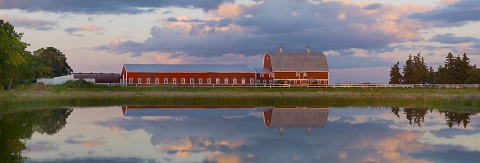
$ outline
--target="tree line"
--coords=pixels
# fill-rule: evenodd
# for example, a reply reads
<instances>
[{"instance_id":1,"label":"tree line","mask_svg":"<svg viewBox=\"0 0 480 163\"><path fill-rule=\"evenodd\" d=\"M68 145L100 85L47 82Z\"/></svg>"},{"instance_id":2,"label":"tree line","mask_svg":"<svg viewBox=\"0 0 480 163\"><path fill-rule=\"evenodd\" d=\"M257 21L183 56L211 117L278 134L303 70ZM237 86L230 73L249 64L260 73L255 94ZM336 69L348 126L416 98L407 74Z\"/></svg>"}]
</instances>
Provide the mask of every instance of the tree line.
<instances>
[{"instance_id":1,"label":"tree line","mask_svg":"<svg viewBox=\"0 0 480 163\"><path fill-rule=\"evenodd\" d=\"M427 67L424 60L424 57L420 55L420 53L414 56L410 55L402 69L399 66L399 62L392 66L390 72L390 79L389 84L480 84L480 69L477 69L476 65L470 65L470 60L465 52L462 57L461 55L454 56L450 51L446 57L444 65L439 65L436 71L431 67Z\"/></svg>"},{"instance_id":2,"label":"tree line","mask_svg":"<svg viewBox=\"0 0 480 163\"><path fill-rule=\"evenodd\" d=\"M32 52L26 51L26 49L29 44L21 41L24 33L19 33L14 30L14 26L10 24L10 23L0 19L0 89L10 89L15 85L28 84L35 83L37 78L48 78L72 74L73 72L72 68L68 65L66 56L59 50L53 47L41 48Z\"/></svg>"}]
</instances>

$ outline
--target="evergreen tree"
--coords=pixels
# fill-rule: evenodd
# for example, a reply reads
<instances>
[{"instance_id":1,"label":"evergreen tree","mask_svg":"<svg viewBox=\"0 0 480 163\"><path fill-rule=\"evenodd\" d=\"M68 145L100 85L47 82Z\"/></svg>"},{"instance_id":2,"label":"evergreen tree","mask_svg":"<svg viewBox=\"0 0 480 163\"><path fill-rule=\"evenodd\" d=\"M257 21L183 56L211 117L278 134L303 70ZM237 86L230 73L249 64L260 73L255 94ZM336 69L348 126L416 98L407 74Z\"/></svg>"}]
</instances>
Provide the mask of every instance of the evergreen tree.
<instances>
[{"instance_id":1,"label":"evergreen tree","mask_svg":"<svg viewBox=\"0 0 480 163\"><path fill-rule=\"evenodd\" d=\"M434 84L435 82L435 72L431 66L428 70L427 74L425 76L425 83Z\"/></svg>"},{"instance_id":2,"label":"evergreen tree","mask_svg":"<svg viewBox=\"0 0 480 163\"><path fill-rule=\"evenodd\" d=\"M398 67L399 63L398 61L394 66L391 67L390 75L390 79L389 84L402 84L402 80L403 76L401 75L399 65Z\"/></svg>"},{"instance_id":3,"label":"evergreen tree","mask_svg":"<svg viewBox=\"0 0 480 163\"><path fill-rule=\"evenodd\" d=\"M455 71L455 61L456 59L451 52L447 55L445 63L445 72L443 78L442 84L454 84L456 82Z\"/></svg>"},{"instance_id":4,"label":"evergreen tree","mask_svg":"<svg viewBox=\"0 0 480 163\"><path fill-rule=\"evenodd\" d=\"M409 59L407 60L405 65L403 69L403 83L406 84L415 84L414 81L414 62L411 55L409 55Z\"/></svg>"}]
</instances>

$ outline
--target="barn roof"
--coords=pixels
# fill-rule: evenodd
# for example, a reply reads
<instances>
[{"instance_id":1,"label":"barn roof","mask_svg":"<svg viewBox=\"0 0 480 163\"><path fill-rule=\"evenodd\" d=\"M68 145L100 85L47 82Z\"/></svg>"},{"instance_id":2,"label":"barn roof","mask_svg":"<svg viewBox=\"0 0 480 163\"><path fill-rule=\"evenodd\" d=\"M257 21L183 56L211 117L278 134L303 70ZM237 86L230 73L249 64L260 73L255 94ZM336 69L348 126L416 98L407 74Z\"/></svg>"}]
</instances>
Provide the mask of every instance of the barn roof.
<instances>
[{"instance_id":1,"label":"barn roof","mask_svg":"<svg viewBox=\"0 0 480 163\"><path fill-rule=\"evenodd\" d=\"M288 128L304 128L308 127L315 128L323 128L327 122L329 110L329 108L274 108L272 112L270 123L266 128L277 128L281 127Z\"/></svg>"},{"instance_id":2,"label":"barn roof","mask_svg":"<svg viewBox=\"0 0 480 163\"><path fill-rule=\"evenodd\" d=\"M152 73L157 72L181 72L179 73L186 72L206 72L225 73L229 73L233 72L238 73L251 72L255 72L251 67L245 64L233 64L229 65L223 64L124 64L125 68L127 72L148 72Z\"/></svg>"},{"instance_id":3,"label":"barn roof","mask_svg":"<svg viewBox=\"0 0 480 163\"><path fill-rule=\"evenodd\" d=\"M270 69L264 68L251 68L257 73L272 73L272 71L268 70Z\"/></svg>"},{"instance_id":4,"label":"barn roof","mask_svg":"<svg viewBox=\"0 0 480 163\"><path fill-rule=\"evenodd\" d=\"M270 56L272 67L272 71L329 71L328 64L325 55L321 52L266 52Z\"/></svg>"}]
</instances>

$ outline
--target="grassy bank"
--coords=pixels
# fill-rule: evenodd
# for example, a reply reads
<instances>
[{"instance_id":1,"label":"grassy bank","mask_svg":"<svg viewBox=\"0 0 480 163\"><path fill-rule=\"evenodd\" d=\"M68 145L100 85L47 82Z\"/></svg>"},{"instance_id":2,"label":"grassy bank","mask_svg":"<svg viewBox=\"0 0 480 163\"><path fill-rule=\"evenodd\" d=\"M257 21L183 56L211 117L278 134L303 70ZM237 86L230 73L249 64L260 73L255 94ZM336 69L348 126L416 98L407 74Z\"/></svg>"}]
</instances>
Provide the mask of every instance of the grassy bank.
<instances>
[{"instance_id":1,"label":"grassy bank","mask_svg":"<svg viewBox=\"0 0 480 163\"><path fill-rule=\"evenodd\" d=\"M182 88L160 87L117 87L95 88L69 88L62 86L49 86L46 91L32 91L27 88L0 92L0 108L4 109L22 108L72 106L83 107L121 105L239 105L272 106L327 106L334 107L357 106L384 106L413 107L433 107L438 108L442 107L455 108L474 108L478 109L480 105L480 89L446 89L412 88L378 89L341 88Z\"/></svg>"}]
</instances>

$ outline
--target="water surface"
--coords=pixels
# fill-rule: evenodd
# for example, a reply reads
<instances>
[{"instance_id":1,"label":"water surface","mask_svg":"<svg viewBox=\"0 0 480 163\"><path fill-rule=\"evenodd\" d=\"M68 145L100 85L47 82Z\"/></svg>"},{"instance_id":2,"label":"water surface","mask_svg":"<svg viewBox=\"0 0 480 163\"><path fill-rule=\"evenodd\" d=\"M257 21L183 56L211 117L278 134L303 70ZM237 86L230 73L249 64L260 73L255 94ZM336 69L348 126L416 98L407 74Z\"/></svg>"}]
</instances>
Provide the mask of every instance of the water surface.
<instances>
[{"instance_id":1,"label":"water surface","mask_svg":"<svg viewBox=\"0 0 480 163\"><path fill-rule=\"evenodd\" d=\"M220 106L215 107L203 106L117 106L96 108L68 108L26 111L3 114L0 120L2 155L4 161L16 157L26 157L25 162L220 162L230 163L243 162L480 162L480 129L479 118L475 113L467 111L457 112L427 108L374 108L288 107L244 107Z\"/></svg>"}]
</instances>

